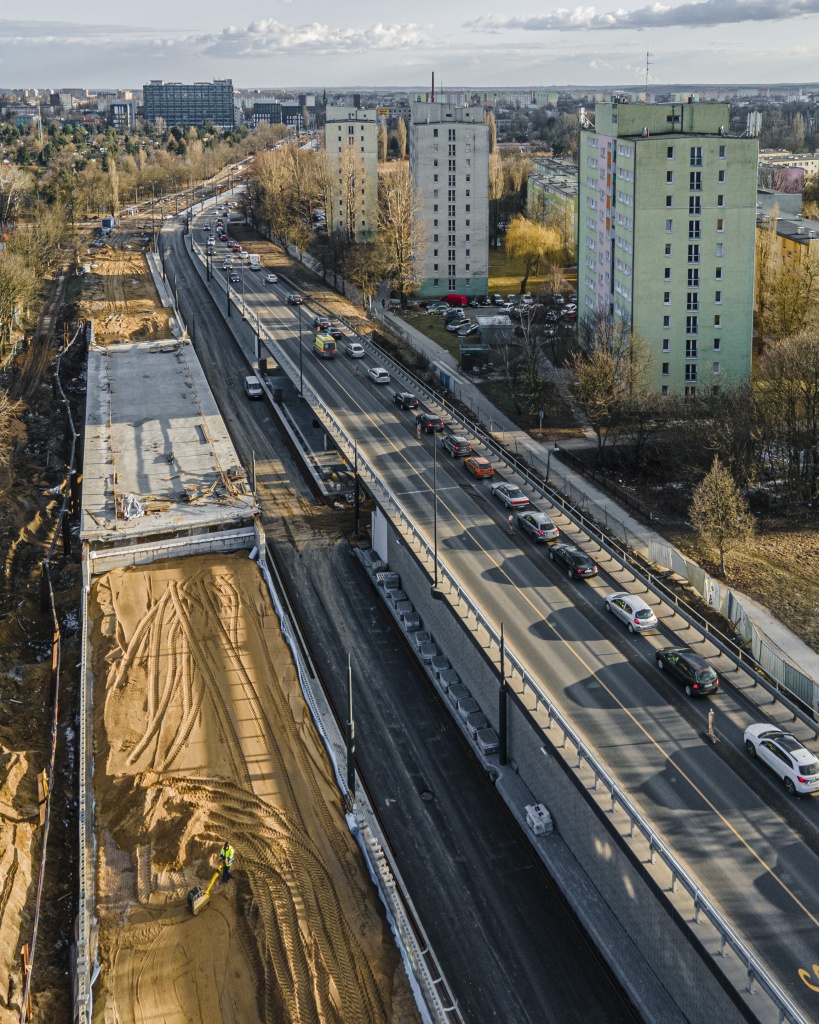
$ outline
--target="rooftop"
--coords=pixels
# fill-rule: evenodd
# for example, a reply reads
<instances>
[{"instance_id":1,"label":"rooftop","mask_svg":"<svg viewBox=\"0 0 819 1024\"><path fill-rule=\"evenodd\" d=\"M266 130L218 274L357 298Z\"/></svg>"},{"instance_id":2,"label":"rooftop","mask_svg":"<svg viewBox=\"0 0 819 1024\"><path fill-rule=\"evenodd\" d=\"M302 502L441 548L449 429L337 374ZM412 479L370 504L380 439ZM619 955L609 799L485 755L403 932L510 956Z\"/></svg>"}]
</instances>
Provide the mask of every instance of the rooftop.
<instances>
[{"instance_id":1,"label":"rooftop","mask_svg":"<svg viewBox=\"0 0 819 1024\"><path fill-rule=\"evenodd\" d=\"M189 343L173 339L161 342L132 342L103 346L92 345L89 351L82 498L81 536L84 541L119 544L151 540L154 535L229 529L253 518L257 508L236 453L196 355Z\"/></svg>"}]
</instances>

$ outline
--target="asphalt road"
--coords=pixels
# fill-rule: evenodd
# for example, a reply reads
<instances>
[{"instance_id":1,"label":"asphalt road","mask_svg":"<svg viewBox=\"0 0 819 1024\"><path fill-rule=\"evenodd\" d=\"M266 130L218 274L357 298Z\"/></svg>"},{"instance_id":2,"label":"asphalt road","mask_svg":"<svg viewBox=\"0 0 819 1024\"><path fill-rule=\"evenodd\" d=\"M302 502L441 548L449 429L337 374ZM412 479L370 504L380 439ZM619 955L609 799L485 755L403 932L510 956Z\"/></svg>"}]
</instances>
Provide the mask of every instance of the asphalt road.
<instances>
[{"instance_id":1,"label":"asphalt road","mask_svg":"<svg viewBox=\"0 0 819 1024\"><path fill-rule=\"evenodd\" d=\"M358 764L390 838L401 873L465 1018L478 1024L490 1021L548 1024L637 1020L633 1011L507 811L384 610L341 533L352 525L337 513L311 507L307 488L283 447L274 419L262 402L248 402L241 389L246 370L216 308L182 251L180 231L164 232L183 304L196 310L196 350L240 456L247 465L251 449L257 459L258 493L268 540L282 566L317 663L337 705L343 705L347 652L351 651L355 682ZM431 792L433 800L421 800L421 792Z\"/></svg>"},{"instance_id":2,"label":"asphalt road","mask_svg":"<svg viewBox=\"0 0 819 1024\"><path fill-rule=\"evenodd\" d=\"M489 496L487 485L473 483L459 463L442 456L438 465L438 534L440 555L496 624L504 620L507 642L583 734L655 825L809 1018L819 1017L819 994L801 980L798 971L816 962L819 921L819 800L786 798L778 782L761 765L748 763L742 747L742 729L762 716L728 685L710 702L691 703L654 666L654 649L695 639L668 608L656 607L661 623L657 636L632 638L603 611L603 594L625 588L623 573L611 563L594 583L569 583L541 550L499 528L509 513ZM318 361L309 354L311 312L303 308L303 373L431 541L432 517L431 437L415 440L413 414L396 410L391 401L392 386L370 385L363 374L377 359ZM298 344L297 311L283 302L285 287L264 284L263 275L244 271L244 289L252 319L258 311L264 323L294 354ZM702 741L708 707L715 708L722 743L714 747ZM575 531L555 513L554 518L570 537Z\"/></svg>"}]
</instances>

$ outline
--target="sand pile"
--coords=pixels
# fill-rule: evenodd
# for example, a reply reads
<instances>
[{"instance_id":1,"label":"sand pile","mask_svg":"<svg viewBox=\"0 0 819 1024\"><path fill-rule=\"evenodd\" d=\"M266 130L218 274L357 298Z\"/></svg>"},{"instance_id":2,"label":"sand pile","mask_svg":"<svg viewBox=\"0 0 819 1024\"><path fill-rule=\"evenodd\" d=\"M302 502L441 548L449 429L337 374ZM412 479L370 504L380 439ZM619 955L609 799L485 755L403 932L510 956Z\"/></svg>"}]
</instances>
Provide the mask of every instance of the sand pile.
<instances>
[{"instance_id":1,"label":"sand pile","mask_svg":"<svg viewBox=\"0 0 819 1024\"><path fill-rule=\"evenodd\" d=\"M32 847L35 829L40 826L37 802L36 770L30 763L25 753L8 750L0 745L0 1023L7 1024L19 1021L23 981L20 966L20 948L22 943L30 940L31 922L27 900L32 882Z\"/></svg>"},{"instance_id":2,"label":"sand pile","mask_svg":"<svg viewBox=\"0 0 819 1024\"><path fill-rule=\"evenodd\" d=\"M94 252L91 272L83 277L83 294L80 306L80 316L95 320L95 340L100 344L117 339L152 340L169 337L169 314L161 305L144 254L115 247L107 247Z\"/></svg>"},{"instance_id":3,"label":"sand pile","mask_svg":"<svg viewBox=\"0 0 819 1024\"><path fill-rule=\"evenodd\" d=\"M92 605L95 691L95 783L99 848L98 902L102 975L96 986L96 1020L104 1022L217 1020L233 1023L417 1021L405 975L360 853L346 827L331 769L302 697L295 671L258 568L243 555L188 558L112 572L94 585ZM229 838L238 853L233 883L215 886L212 905L194 919L185 908L185 893L195 884L207 884L221 841Z\"/></svg>"}]
</instances>

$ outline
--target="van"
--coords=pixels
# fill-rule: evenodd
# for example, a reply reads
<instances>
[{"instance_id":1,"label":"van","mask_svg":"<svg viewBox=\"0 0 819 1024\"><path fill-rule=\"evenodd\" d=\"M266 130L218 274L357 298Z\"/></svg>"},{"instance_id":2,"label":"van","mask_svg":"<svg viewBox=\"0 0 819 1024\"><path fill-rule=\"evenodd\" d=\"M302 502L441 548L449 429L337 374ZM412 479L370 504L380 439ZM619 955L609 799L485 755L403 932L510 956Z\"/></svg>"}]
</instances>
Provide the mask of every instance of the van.
<instances>
[{"instance_id":1,"label":"van","mask_svg":"<svg viewBox=\"0 0 819 1024\"><path fill-rule=\"evenodd\" d=\"M331 336L324 334L320 334L316 336L313 346L313 352L318 358L331 359L336 357L337 352L335 340Z\"/></svg>"},{"instance_id":2,"label":"van","mask_svg":"<svg viewBox=\"0 0 819 1024\"><path fill-rule=\"evenodd\" d=\"M263 388L256 376L246 376L244 380L244 389L248 397L252 399L262 398L263 394Z\"/></svg>"},{"instance_id":3,"label":"van","mask_svg":"<svg viewBox=\"0 0 819 1024\"><path fill-rule=\"evenodd\" d=\"M468 304L468 300L467 296L453 293L445 296L445 301L451 306L455 306L466 307Z\"/></svg>"}]
</instances>

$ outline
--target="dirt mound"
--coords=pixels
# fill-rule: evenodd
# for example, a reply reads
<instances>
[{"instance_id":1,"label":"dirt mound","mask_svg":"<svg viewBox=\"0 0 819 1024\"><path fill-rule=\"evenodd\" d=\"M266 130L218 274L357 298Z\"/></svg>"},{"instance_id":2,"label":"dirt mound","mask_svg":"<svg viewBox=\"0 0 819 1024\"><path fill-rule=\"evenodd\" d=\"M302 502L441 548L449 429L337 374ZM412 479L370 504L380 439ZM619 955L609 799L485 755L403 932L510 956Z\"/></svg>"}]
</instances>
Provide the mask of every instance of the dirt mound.
<instances>
[{"instance_id":1,"label":"dirt mound","mask_svg":"<svg viewBox=\"0 0 819 1024\"><path fill-rule=\"evenodd\" d=\"M94 252L91 270L82 279L82 298L78 307L78 314L86 319L95 319L95 340L101 344L119 339L152 340L169 337L169 315L159 301L150 271L144 253L118 247L108 247Z\"/></svg>"},{"instance_id":2,"label":"dirt mound","mask_svg":"<svg viewBox=\"0 0 819 1024\"><path fill-rule=\"evenodd\" d=\"M97 983L97 1020L119 1024L158 1016L167 1024L199 1019L203 1007L226 1023L417 1021L401 963L358 849L346 827L332 771L301 694L294 667L258 568L244 556L203 556L114 571L94 585L92 607L99 857L98 900L102 977ZM195 884L205 884L217 864L215 853L226 838L237 849L235 884L216 885L213 903L196 919L187 913L184 894Z\"/></svg>"}]
</instances>

